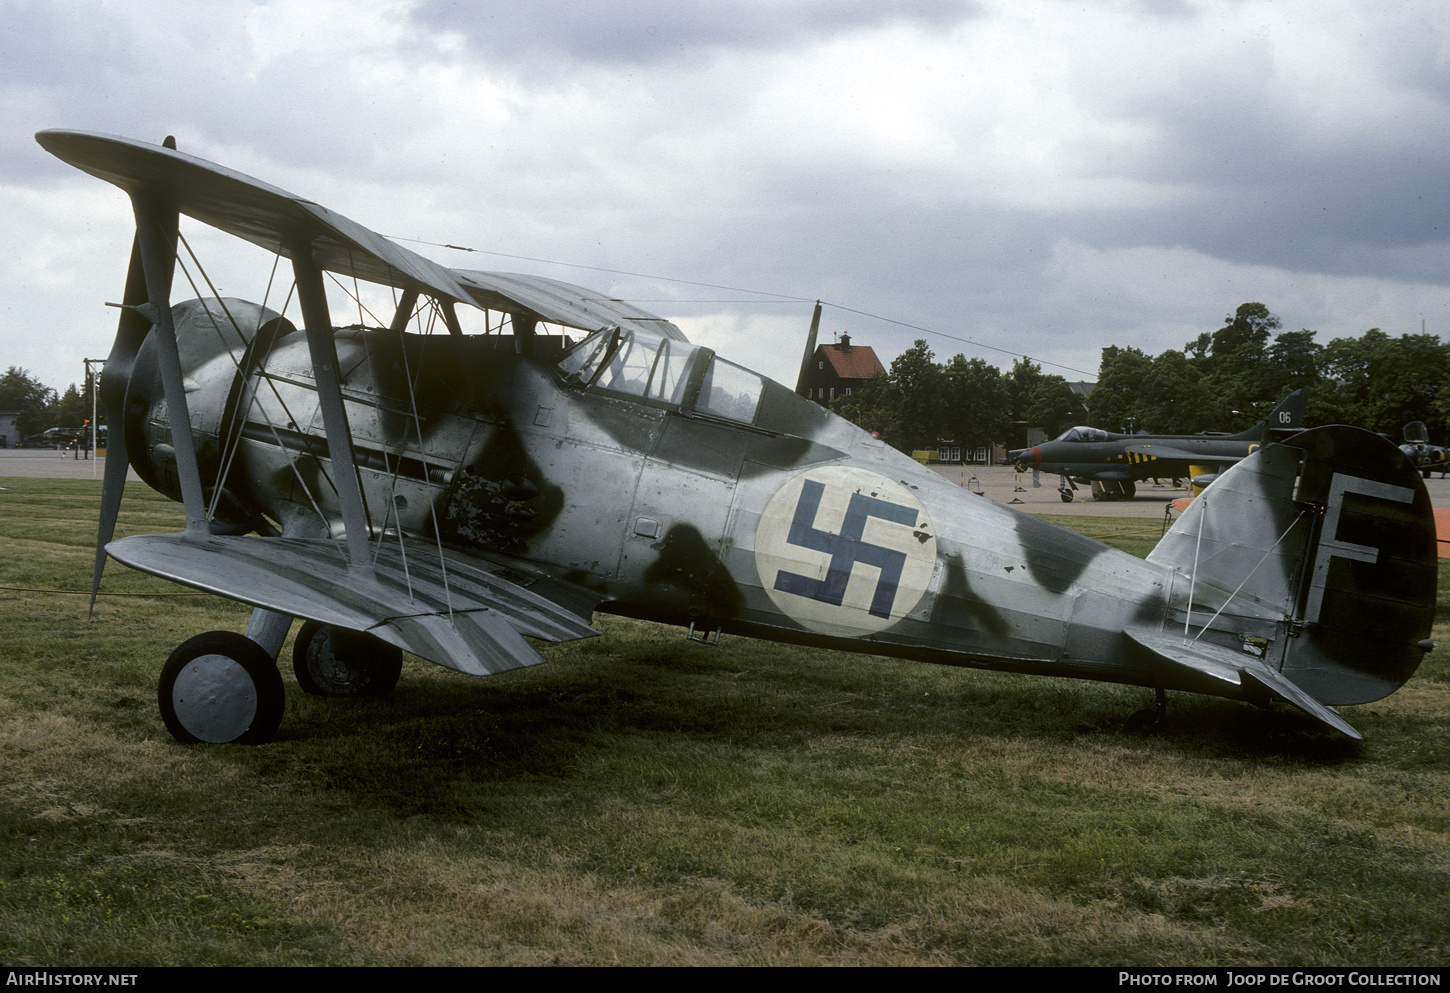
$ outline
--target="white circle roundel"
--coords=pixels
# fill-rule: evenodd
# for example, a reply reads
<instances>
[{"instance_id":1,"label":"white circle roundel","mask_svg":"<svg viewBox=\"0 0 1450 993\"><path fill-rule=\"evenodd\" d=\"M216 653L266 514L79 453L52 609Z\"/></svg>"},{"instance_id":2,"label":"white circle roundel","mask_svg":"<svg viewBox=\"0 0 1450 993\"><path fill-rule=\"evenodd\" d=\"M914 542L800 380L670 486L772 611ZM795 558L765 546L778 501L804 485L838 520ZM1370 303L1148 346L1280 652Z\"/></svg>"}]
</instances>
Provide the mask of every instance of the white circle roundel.
<instances>
[{"instance_id":1,"label":"white circle roundel","mask_svg":"<svg viewBox=\"0 0 1450 993\"><path fill-rule=\"evenodd\" d=\"M932 579L936 557L936 540L928 514L909 488L870 470L847 466L829 466L808 470L785 483L768 502L757 527L754 556L762 584L775 606L806 629L825 634L850 637L873 633L893 625L918 605Z\"/></svg>"}]
</instances>

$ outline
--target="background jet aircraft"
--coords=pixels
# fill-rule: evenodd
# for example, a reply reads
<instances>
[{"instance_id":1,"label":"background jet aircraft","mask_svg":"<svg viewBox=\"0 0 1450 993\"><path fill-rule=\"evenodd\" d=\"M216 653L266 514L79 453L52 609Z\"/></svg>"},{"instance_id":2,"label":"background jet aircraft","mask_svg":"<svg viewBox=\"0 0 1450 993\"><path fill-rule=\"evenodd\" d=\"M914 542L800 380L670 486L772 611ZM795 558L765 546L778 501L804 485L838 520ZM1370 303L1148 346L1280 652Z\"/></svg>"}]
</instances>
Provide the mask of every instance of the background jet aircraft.
<instances>
[{"instance_id":1,"label":"background jet aircraft","mask_svg":"<svg viewBox=\"0 0 1450 993\"><path fill-rule=\"evenodd\" d=\"M1404 443L1399 446L1402 452L1419 467L1424 478L1428 479L1434 471L1443 474L1450 468L1450 453L1445 448L1430 444L1428 430L1422 421L1413 421L1406 425L1403 432Z\"/></svg>"},{"instance_id":2,"label":"background jet aircraft","mask_svg":"<svg viewBox=\"0 0 1450 993\"><path fill-rule=\"evenodd\" d=\"M1177 522L1146 561L975 496L796 393L690 343L673 324L585 289L538 277L446 269L317 204L168 147L100 135L49 130L36 138L48 151L129 193L138 225L116 335L100 388L111 428L93 590L107 554L130 566L252 605L248 632L212 631L183 642L162 667L157 698L165 725L180 742L266 742L282 720L284 687L275 662L295 618L304 619L291 662L303 690L328 695L389 691L399 677L401 649L467 674L484 675L545 661L531 642L589 638L595 610L720 632L955 665L1130 683L1196 692L1251 702L1285 701L1343 735L1359 735L1332 707L1375 700L1399 688L1430 648L1437 575L1433 516L1421 476L1392 443L1350 427L1319 428L1240 462ZM290 259L293 278L260 279L283 309L221 296L170 302L182 213ZM149 485L183 503L185 531L112 539L128 463ZM396 289L392 313L337 328L328 308L326 273ZM504 312L511 332L464 335L457 304ZM283 312L300 307L300 328Z\"/></svg>"},{"instance_id":3,"label":"background jet aircraft","mask_svg":"<svg viewBox=\"0 0 1450 993\"><path fill-rule=\"evenodd\" d=\"M1094 499L1130 499L1135 495L1136 481L1151 478L1182 478L1192 475L1195 486L1206 486L1227 468L1267 443L1273 432L1293 432L1301 427L1306 392L1297 389L1282 401L1261 424L1237 434L1156 435L1146 434L1119 434L1087 426L1072 427L1052 441L1008 453L1004 463L1015 465L1019 472L1034 470L1058 474L1063 478L1058 490L1064 503L1073 501L1074 483L1093 484Z\"/></svg>"}]
</instances>

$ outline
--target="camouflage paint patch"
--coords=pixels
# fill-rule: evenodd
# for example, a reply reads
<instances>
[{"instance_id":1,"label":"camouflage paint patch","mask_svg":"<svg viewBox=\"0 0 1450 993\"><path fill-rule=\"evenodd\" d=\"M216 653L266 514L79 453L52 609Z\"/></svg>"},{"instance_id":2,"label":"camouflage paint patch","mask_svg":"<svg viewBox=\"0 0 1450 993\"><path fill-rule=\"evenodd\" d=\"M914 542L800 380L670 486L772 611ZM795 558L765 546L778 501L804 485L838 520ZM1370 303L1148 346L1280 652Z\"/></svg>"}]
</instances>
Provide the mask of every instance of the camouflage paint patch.
<instances>
[{"instance_id":1,"label":"camouflage paint patch","mask_svg":"<svg viewBox=\"0 0 1450 993\"><path fill-rule=\"evenodd\" d=\"M756 529L755 559L764 589L778 609L810 631L852 638L885 630L914 609L925 594L936 566L936 539L929 515L907 487L869 470L848 466L826 466L797 475L779 489L769 501Z\"/></svg>"}]
</instances>

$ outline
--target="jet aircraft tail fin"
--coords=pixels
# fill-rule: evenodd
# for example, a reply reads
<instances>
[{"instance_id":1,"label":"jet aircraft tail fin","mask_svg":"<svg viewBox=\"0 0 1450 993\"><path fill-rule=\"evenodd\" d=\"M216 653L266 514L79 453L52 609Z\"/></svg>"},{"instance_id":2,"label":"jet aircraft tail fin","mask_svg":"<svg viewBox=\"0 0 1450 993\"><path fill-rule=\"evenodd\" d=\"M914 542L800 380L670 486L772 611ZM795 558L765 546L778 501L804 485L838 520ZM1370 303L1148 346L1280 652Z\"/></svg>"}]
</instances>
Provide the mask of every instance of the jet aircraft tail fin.
<instances>
[{"instance_id":1,"label":"jet aircraft tail fin","mask_svg":"<svg viewBox=\"0 0 1450 993\"><path fill-rule=\"evenodd\" d=\"M1356 427L1333 426L1313 429L1263 449L1231 468L1184 513L1148 558L1173 572L1162 624L1132 627L1126 634L1155 655L1177 664L1188 682L1207 682L1217 694L1253 700L1271 697L1291 703L1341 731L1349 727L1328 707L1379 700L1405 683L1430 649L1438 571L1434 517L1428 494L1413 464L1392 444Z\"/></svg>"},{"instance_id":2,"label":"jet aircraft tail fin","mask_svg":"<svg viewBox=\"0 0 1450 993\"><path fill-rule=\"evenodd\" d=\"M1264 422L1270 439L1280 432L1293 432L1302 428L1307 396L1306 389L1297 389L1291 393L1272 410Z\"/></svg>"}]
</instances>

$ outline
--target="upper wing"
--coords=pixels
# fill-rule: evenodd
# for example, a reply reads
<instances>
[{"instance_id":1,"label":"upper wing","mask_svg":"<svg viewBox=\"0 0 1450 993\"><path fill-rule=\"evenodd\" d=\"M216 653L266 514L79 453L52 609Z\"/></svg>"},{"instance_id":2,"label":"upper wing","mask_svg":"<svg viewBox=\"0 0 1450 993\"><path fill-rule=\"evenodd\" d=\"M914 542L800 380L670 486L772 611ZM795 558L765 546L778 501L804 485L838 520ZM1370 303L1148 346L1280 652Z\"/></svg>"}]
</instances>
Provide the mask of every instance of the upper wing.
<instances>
[{"instance_id":1,"label":"upper wing","mask_svg":"<svg viewBox=\"0 0 1450 993\"><path fill-rule=\"evenodd\" d=\"M453 274L480 307L513 311L521 308L545 321L593 331L614 325L626 330L642 331L648 335L686 341L685 335L673 323L619 300L606 297L596 291L545 277L511 273L453 270Z\"/></svg>"},{"instance_id":2,"label":"upper wing","mask_svg":"<svg viewBox=\"0 0 1450 993\"><path fill-rule=\"evenodd\" d=\"M37 143L64 161L123 189L134 198L149 199L289 259L298 245L309 245L313 264L322 269L383 285L427 293L438 298L534 316L542 320L591 331L614 325L658 336L686 340L679 328L665 319L582 287L539 276L449 269L400 246L369 228L311 201L244 174L179 151L123 137L77 131L49 130L36 134Z\"/></svg>"},{"instance_id":3,"label":"upper wing","mask_svg":"<svg viewBox=\"0 0 1450 993\"><path fill-rule=\"evenodd\" d=\"M244 174L182 152L118 136L51 129L37 133L36 139L46 150L79 169L118 186L134 198L150 199L289 259L296 244L311 245L313 263L320 268L375 283L425 292L446 299L469 302L473 299L447 269L322 206Z\"/></svg>"}]
</instances>

